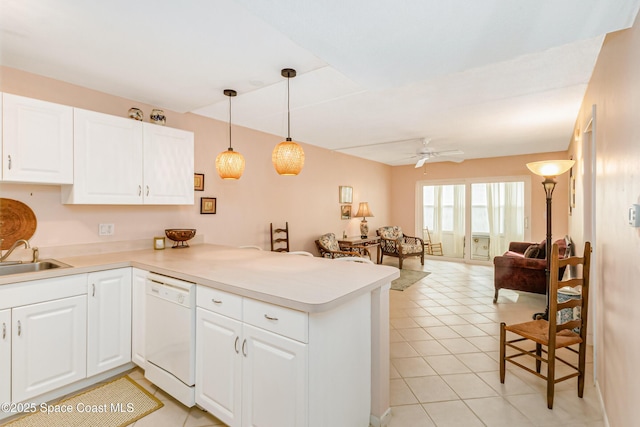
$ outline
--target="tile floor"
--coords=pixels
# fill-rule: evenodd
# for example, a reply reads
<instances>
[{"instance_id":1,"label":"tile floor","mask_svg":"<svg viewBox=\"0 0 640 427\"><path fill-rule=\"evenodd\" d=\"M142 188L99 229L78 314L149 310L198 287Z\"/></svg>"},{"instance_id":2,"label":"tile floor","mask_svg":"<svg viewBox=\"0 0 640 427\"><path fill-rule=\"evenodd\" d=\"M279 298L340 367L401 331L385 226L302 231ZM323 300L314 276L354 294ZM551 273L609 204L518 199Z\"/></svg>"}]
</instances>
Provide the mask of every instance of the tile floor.
<instances>
[{"instance_id":1,"label":"tile floor","mask_svg":"<svg viewBox=\"0 0 640 427\"><path fill-rule=\"evenodd\" d=\"M587 378L583 400L577 397L575 378L556 385L554 409L549 411L546 406L546 386L544 381L516 367L508 367L505 384L499 383L499 322L513 323L530 320L531 314L544 309L544 296L502 290L497 304L493 304L493 267L450 262L429 258L423 268L416 259L405 260L405 268L429 271L430 275L402 292L390 291L390 334L391 370L390 396L393 414L389 427L464 426L506 426L511 427L532 426L593 427L605 425L592 378ZM135 427L177 427L225 426L217 418L197 408L186 408L144 379L141 370L134 370L130 375L164 402L164 407L135 423ZM385 259L384 264L397 266L397 259ZM588 355L588 372L593 370L592 359Z\"/></svg>"},{"instance_id":2,"label":"tile floor","mask_svg":"<svg viewBox=\"0 0 640 427\"><path fill-rule=\"evenodd\" d=\"M493 303L493 267L450 262L429 258L423 268L417 260L406 260L405 269L422 269L432 274L402 292L392 290L390 294L390 323L391 381L390 396L393 415L389 427L470 426L605 426L592 376L586 379L584 399L577 397L577 380L573 379L557 384L553 411L546 408L546 382L513 365L508 366L504 385L499 382L499 323L503 321L508 324L530 320L533 313L544 311L545 296L501 290L497 305ZM594 371L590 353L587 357L587 372ZM397 265L397 261L385 259L384 264ZM565 358L572 361L574 357L570 352Z\"/></svg>"}]
</instances>

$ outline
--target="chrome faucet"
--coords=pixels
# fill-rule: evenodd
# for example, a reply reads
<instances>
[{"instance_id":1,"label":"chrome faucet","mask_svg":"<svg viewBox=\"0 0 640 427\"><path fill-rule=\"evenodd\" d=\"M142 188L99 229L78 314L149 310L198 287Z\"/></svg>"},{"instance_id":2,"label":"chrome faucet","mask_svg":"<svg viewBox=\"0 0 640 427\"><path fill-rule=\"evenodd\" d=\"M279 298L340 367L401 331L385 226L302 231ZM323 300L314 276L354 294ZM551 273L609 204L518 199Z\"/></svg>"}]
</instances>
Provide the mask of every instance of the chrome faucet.
<instances>
[{"instance_id":1,"label":"chrome faucet","mask_svg":"<svg viewBox=\"0 0 640 427\"><path fill-rule=\"evenodd\" d=\"M1 262L5 261L8 257L19 245L23 244L25 249L29 249L30 247L29 243L28 241L23 239L19 239L10 247L4 255L3 256L0 249L0 262Z\"/></svg>"}]
</instances>

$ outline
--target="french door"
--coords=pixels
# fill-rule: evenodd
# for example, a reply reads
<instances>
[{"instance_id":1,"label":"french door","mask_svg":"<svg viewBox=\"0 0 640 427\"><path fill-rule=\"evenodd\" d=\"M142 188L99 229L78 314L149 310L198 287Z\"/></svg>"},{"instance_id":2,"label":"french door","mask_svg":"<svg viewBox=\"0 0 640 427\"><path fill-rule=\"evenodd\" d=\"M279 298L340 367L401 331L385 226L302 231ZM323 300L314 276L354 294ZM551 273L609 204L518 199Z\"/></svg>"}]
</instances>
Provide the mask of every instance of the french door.
<instances>
[{"instance_id":1,"label":"french door","mask_svg":"<svg viewBox=\"0 0 640 427\"><path fill-rule=\"evenodd\" d=\"M448 258L489 262L494 256L503 254L511 241L530 240L529 220L530 210L530 176L485 179L450 181L423 181L418 183L416 191L416 234L427 237L426 228L433 242L442 243L444 256Z\"/></svg>"}]
</instances>

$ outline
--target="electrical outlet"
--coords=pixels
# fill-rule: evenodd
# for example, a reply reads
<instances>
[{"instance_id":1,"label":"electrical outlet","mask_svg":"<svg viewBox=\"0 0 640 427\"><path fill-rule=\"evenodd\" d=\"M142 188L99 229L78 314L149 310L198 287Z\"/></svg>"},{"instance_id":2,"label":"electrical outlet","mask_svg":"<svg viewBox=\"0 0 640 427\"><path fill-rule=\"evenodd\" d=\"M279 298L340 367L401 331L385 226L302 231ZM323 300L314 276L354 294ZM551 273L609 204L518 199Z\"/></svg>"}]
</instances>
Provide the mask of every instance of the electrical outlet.
<instances>
[{"instance_id":1,"label":"electrical outlet","mask_svg":"<svg viewBox=\"0 0 640 427\"><path fill-rule=\"evenodd\" d=\"M115 229L114 224L99 224L99 235L102 236L114 235Z\"/></svg>"}]
</instances>

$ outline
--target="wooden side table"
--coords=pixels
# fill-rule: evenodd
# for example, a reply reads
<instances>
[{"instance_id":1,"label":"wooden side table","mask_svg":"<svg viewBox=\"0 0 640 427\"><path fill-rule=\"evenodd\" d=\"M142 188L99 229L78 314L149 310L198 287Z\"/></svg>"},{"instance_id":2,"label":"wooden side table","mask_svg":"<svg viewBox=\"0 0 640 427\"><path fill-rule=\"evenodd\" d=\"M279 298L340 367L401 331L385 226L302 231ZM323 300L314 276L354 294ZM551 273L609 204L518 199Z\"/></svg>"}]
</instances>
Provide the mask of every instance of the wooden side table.
<instances>
[{"instance_id":1,"label":"wooden side table","mask_svg":"<svg viewBox=\"0 0 640 427\"><path fill-rule=\"evenodd\" d=\"M377 236L368 237L364 239L359 236L350 237L339 239L338 242L341 248L345 248L345 250L349 250L349 248L365 247L369 249L376 246L376 263L380 265L380 259L381 255L380 248L380 238Z\"/></svg>"}]
</instances>

